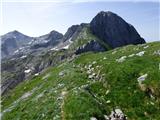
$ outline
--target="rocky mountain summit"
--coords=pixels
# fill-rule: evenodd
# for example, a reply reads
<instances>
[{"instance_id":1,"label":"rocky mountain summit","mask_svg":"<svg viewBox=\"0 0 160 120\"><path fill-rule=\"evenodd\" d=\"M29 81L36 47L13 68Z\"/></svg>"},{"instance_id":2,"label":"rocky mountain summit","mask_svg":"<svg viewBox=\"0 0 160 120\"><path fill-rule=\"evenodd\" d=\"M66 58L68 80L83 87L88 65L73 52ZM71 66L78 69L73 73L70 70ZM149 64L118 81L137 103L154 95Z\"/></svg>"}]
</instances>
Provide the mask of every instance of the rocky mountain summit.
<instances>
[{"instance_id":1,"label":"rocky mountain summit","mask_svg":"<svg viewBox=\"0 0 160 120\"><path fill-rule=\"evenodd\" d=\"M110 12L111 11L106 12L102 11L103 12L98 13L93 19L90 24L91 30L93 33L95 35L101 39L107 44L111 47L113 48L120 47L125 45L132 44L136 45L137 44L141 44L145 43L145 40L142 38L141 37L133 26L114 13Z\"/></svg>"},{"instance_id":2,"label":"rocky mountain summit","mask_svg":"<svg viewBox=\"0 0 160 120\"><path fill-rule=\"evenodd\" d=\"M1 37L1 50L2 58L6 57L15 53L16 53L16 49L17 50L21 47L25 45L30 42L31 42L32 38L32 37L27 36L17 31L13 31L11 32L10 32L2 36Z\"/></svg>"},{"instance_id":3,"label":"rocky mountain summit","mask_svg":"<svg viewBox=\"0 0 160 120\"><path fill-rule=\"evenodd\" d=\"M52 47L58 44L62 38L63 36L62 34L58 32L53 30L48 34L38 37L30 37L23 34L15 30L15 31L10 32L2 36L1 37L1 43L2 49L1 47L2 54L2 58L4 58L13 57L11 56L22 54L22 55L30 53L35 51L36 50L42 51L42 47L44 51L45 50L49 47Z\"/></svg>"},{"instance_id":4,"label":"rocky mountain summit","mask_svg":"<svg viewBox=\"0 0 160 120\"><path fill-rule=\"evenodd\" d=\"M75 53L81 53L91 51L97 52L111 49L131 44L137 45L135 44L141 44L145 43L145 41L139 34L133 26L114 13L110 12L111 11L106 12L102 11L103 12L100 12L94 17L90 23L85 23L78 25L74 25L70 27L64 36L63 44L64 46L64 43L69 43L66 45L70 45L73 41L73 43L69 48L75 49L76 50ZM92 49L93 47L94 49L94 50ZM94 40L94 45L93 43ZM91 45L86 45L89 44Z\"/></svg>"}]
</instances>

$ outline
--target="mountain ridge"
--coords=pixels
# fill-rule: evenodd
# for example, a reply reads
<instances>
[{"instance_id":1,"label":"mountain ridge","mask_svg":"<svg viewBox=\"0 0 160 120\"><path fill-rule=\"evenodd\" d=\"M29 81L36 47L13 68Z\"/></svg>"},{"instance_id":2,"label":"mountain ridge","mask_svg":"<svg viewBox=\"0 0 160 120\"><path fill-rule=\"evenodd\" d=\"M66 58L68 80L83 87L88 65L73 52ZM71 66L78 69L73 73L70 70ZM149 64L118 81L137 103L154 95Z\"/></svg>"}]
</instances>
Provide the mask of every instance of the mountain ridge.
<instances>
[{"instance_id":1,"label":"mountain ridge","mask_svg":"<svg viewBox=\"0 0 160 120\"><path fill-rule=\"evenodd\" d=\"M40 47L46 46L45 47L47 48L49 46L53 46L54 44L54 40L56 45L57 44L61 41L55 41L62 38L63 36L63 34L59 33L58 32L54 30L47 34L37 37L31 37L23 34L16 30L15 30L13 31L12 31L1 36L1 42L2 40L1 44L2 48L1 47L2 55L2 59L6 57L6 58L11 57L17 54L27 54L33 51L29 47L34 48L34 45L37 45L38 48L37 49ZM11 42L12 44L9 43ZM52 37L53 36L55 37Z\"/></svg>"},{"instance_id":2,"label":"mountain ridge","mask_svg":"<svg viewBox=\"0 0 160 120\"><path fill-rule=\"evenodd\" d=\"M128 23L115 13L108 11L107 12L101 11L92 19L90 23L82 23L79 25L72 25L72 26L68 28L67 32L66 32L63 37L62 34L58 34L58 32L53 30L48 34L37 37L31 37L36 40L30 40L30 42L38 41L44 41L44 42L36 45L36 44L31 47L33 49L44 48L50 46L55 46L55 49L65 49L69 47L70 45L76 38L79 34L83 28L88 26L92 33L90 34L93 34L100 39L101 42L105 43L108 47L109 48L114 48L130 44L141 44L145 43L145 40L142 38L141 37L136 30L132 25ZM44 37L48 35L51 35L53 38L59 40L55 42L56 41L49 42L45 40L48 39ZM3 54L3 51L7 51L6 48L8 46L4 46L2 50L2 52ZM56 38L53 37L56 36L55 32L59 36ZM17 31L13 31L14 33L19 32ZM54 33L53 35L52 36L52 32ZM57 44L57 48L56 46Z\"/></svg>"},{"instance_id":3,"label":"mountain ridge","mask_svg":"<svg viewBox=\"0 0 160 120\"><path fill-rule=\"evenodd\" d=\"M26 79L27 79L35 74L40 72L50 66L54 66L57 62L57 60L63 60L63 58L67 58L66 56L74 55L78 55L87 52L102 52L113 49L113 46L107 43L109 42L104 39L103 40L103 35L95 33L99 32L97 33L108 34L109 36L108 32L102 33L105 31L102 29L108 29L109 26L109 30L110 31L115 31L116 26L129 26L129 24L124 21L124 20L114 13L101 11L92 19L90 23L82 23L78 25L73 25L69 27L67 31L64 35L54 30L50 32L47 34L37 37L30 37L23 34L15 30L5 35L8 36L8 37L10 41L15 42L15 43L11 45L16 45L10 48L11 54L8 58L4 58L4 60L2 59L2 79L5 82L2 82L2 88L3 93L6 93L9 89L7 88L13 88L18 84ZM28 58L29 60L36 64L32 64L32 68L28 74L26 73L25 72L24 68L23 63L27 66L31 66L31 63L29 63ZM104 27L100 28L95 29L99 31L94 33L95 28L97 28L93 24L94 22L98 25L100 24L99 21L102 21ZM121 39L120 45L117 46L122 46L130 44L134 44L136 40L134 39L128 43L124 44L123 39ZM4 43L2 43L2 57L3 58L3 53L5 52L9 54L7 46L6 47ZM116 21L122 21L123 24L121 25L121 22L118 22L118 24L113 24L110 26L108 25L106 21L112 22ZM17 41L24 41L27 39L28 41L24 43L22 44L24 45L17 46ZM129 33L125 30L124 34L119 34L125 36ZM42 57L42 56L50 55L46 59ZM18 61L20 62L14 65L13 66L14 61ZM115 40L112 38L113 34L109 35L111 36L112 40L110 39L111 42ZM13 38L16 36L14 35L21 36L18 40L18 38ZM97 19L97 16L99 16L102 19ZM135 29L135 34L139 34L136 31ZM140 45L143 42L139 41ZM12 66L12 70L10 67L7 66ZM117 36L117 33L115 33L115 36ZM13 79L13 77L17 79L17 80ZM136 38L141 36L138 35ZM25 37L26 39L21 39ZM60 52L63 51L64 53ZM66 53L66 55L63 54ZM32 57L35 56L35 58ZM7 41L7 36L6 39ZM125 38L128 39L130 38ZM43 62L45 61L46 63Z\"/></svg>"}]
</instances>

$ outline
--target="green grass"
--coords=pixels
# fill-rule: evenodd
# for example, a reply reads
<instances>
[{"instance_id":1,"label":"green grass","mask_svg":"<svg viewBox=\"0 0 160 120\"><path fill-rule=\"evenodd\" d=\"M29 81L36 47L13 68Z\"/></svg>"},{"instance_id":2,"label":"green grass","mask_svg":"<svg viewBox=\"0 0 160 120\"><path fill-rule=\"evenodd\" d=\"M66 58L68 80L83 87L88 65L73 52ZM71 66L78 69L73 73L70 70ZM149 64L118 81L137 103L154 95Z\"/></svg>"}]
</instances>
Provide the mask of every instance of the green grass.
<instances>
[{"instance_id":1,"label":"green grass","mask_svg":"<svg viewBox=\"0 0 160 120\"><path fill-rule=\"evenodd\" d=\"M160 49L160 42L154 42L141 45L136 45L138 46L131 45L100 53L91 53L91 52L80 55L74 60L69 62L67 61L55 67L48 68L45 72L31 80L26 81L21 83L15 88L6 95L2 97L2 111L3 111L12 106L12 111L3 113L2 118L4 120L15 120L19 119L28 120L48 120L52 119L57 120L63 119L64 120L87 120L94 116L99 119L104 119L102 115L109 115L113 108L120 108L127 116L129 120L160 120L160 71L159 67L160 61L160 56L152 53ZM87 74L87 70L85 66L92 65L94 69L94 73L98 74L99 71L99 79L89 79ZM147 78L143 83L144 89L141 88L137 80L138 77L146 73L148 74ZM33 90L34 88L34 92L30 96L24 99L19 100L16 104L12 104L27 92ZM137 53L141 51L145 51L145 54L142 56L138 56L128 57L129 55ZM123 56L127 56L126 60L121 63L117 63L116 59L118 59ZM147 91L147 88L151 90L152 98ZM59 77L59 73L63 71L64 75ZM144 49L148 44L148 48Z\"/></svg>"},{"instance_id":2,"label":"green grass","mask_svg":"<svg viewBox=\"0 0 160 120\"><path fill-rule=\"evenodd\" d=\"M70 50L74 50L81 46L85 45L86 44L90 41L95 40L99 43L105 48L108 50L112 49L105 43L94 35L92 33L89 26L85 26L87 27L82 28L81 32L79 34L72 44L71 44L69 48Z\"/></svg>"}]
</instances>

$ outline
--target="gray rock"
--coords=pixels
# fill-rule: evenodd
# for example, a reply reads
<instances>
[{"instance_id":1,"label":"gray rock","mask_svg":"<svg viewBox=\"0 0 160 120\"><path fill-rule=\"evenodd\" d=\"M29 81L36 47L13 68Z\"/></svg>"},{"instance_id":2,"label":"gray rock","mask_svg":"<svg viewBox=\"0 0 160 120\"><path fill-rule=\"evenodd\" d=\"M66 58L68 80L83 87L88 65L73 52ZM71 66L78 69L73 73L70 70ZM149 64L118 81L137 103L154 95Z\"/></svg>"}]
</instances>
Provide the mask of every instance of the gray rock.
<instances>
[{"instance_id":1,"label":"gray rock","mask_svg":"<svg viewBox=\"0 0 160 120\"><path fill-rule=\"evenodd\" d=\"M60 71L62 72L59 72L59 76L64 76L65 72L64 71Z\"/></svg>"},{"instance_id":2,"label":"gray rock","mask_svg":"<svg viewBox=\"0 0 160 120\"><path fill-rule=\"evenodd\" d=\"M105 116L105 120L127 120L127 118L125 114L123 113L121 109L114 109L108 117L107 116L106 114Z\"/></svg>"},{"instance_id":3,"label":"gray rock","mask_svg":"<svg viewBox=\"0 0 160 120\"><path fill-rule=\"evenodd\" d=\"M101 52L107 50L103 47L102 46L102 45L95 40L92 40L90 41L86 44L78 48L75 53L77 54L81 54L82 53L91 51L96 52Z\"/></svg>"},{"instance_id":4,"label":"gray rock","mask_svg":"<svg viewBox=\"0 0 160 120\"><path fill-rule=\"evenodd\" d=\"M160 57L160 50L157 50L156 52L155 50L153 54L155 55L159 55Z\"/></svg>"},{"instance_id":5,"label":"gray rock","mask_svg":"<svg viewBox=\"0 0 160 120\"><path fill-rule=\"evenodd\" d=\"M89 27L89 24L85 23L81 23L80 25L73 25L69 28L68 29L66 33L65 33L63 38L62 39L61 43L56 46L58 49L62 49L66 47L64 46L70 46L72 42L74 42L77 38L78 36L79 38L81 31L84 29L82 28Z\"/></svg>"},{"instance_id":6,"label":"gray rock","mask_svg":"<svg viewBox=\"0 0 160 120\"><path fill-rule=\"evenodd\" d=\"M93 117L91 117L90 120L97 120L97 118Z\"/></svg>"},{"instance_id":7,"label":"gray rock","mask_svg":"<svg viewBox=\"0 0 160 120\"><path fill-rule=\"evenodd\" d=\"M69 28L68 29L63 38L63 41L65 41L72 37L77 31L79 26L80 25L73 25Z\"/></svg>"},{"instance_id":8,"label":"gray rock","mask_svg":"<svg viewBox=\"0 0 160 120\"><path fill-rule=\"evenodd\" d=\"M114 48L130 44L141 44L145 43L145 40L142 38L141 37L136 30L131 24L129 24L124 20L120 17L114 13L110 12L106 12L102 11L103 12L98 13L93 19L90 24L91 32L92 30L93 34L97 36L101 39L107 44L111 47Z\"/></svg>"}]
</instances>

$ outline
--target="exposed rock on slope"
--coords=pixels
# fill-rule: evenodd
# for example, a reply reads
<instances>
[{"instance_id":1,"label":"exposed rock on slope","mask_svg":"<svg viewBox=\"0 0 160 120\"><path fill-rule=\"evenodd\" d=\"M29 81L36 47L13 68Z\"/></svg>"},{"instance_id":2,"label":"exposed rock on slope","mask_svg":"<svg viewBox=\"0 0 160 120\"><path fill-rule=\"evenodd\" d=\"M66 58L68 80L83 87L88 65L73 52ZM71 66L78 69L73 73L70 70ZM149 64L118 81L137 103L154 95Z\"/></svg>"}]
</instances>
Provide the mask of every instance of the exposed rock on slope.
<instances>
[{"instance_id":1,"label":"exposed rock on slope","mask_svg":"<svg viewBox=\"0 0 160 120\"><path fill-rule=\"evenodd\" d=\"M63 42L66 41L71 38L74 34L75 32L76 34L76 32L79 27L79 25L71 25L73 26L69 27L63 38Z\"/></svg>"},{"instance_id":2,"label":"exposed rock on slope","mask_svg":"<svg viewBox=\"0 0 160 120\"><path fill-rule=\"evenodd\" d=\"M77 38L82 37L83 37L83 41L85 41L85 38L89 36L88 35L87 32L84 37L84 33L82 36L82 32L83 32L85 28L89 27L89 24L83 23L79 25L72 25L67 31L62 39L62 42L54 48L58 49L56 50L63 49L68 49L72 43L76 43L77 39ZM78 46L74 46L76 47ZM73 48L75 49L77 48Z\"/></svg>"},{"instance_id":3,"label":"exposed rock on slope","mask_svg":"<svg viewBox=\"0 0 160 120\"><path fill-rule=\"evenodd\" d=\"M91 30L92 32L106 43L111 47L114 48L130 44L140 44L145 43L145 40L142 38L141 37L136 30L131 24L129 24L120 17L114 13L110 12L105 12L101 11L103 12L98 13L93 19L90 24Z\"/></svg>"},{"instance_id":4,"label":"exposed rock on slope","mask_svg":"<svg viewBox=\"0 0 160 120\"><path fill-rule=\"evenodd\" d=\"M82 53L91 51L96 52L101 52L106 50L106 48L102 47L102 45L95 40L91 40L93 41L90 41L86 44L85 44L77 49L75 53L77 54L81 54Z\"/></svg>"},{"instance_id":5,"label":"exposed rock on slope","mask_svg":"<svg viewBox=\"0 0 160 120\"><path fill-rule=\"evenodd\" d=\"M30 54L30 55L19 58L13 59L6 59L2 61L1 69L2 71L1 75L2 79L1 84L1 93L3 94L7 92L8 90L12 89L20 83L26 79L28 79L43 71L46 68L50 66L54 66L59 63L63 61L65 58L69 58L71 55L71 54L64 50L60 50L62 51L50 51L44 54L41 54L37 56Z\"/></svg>"}]
</instances>

